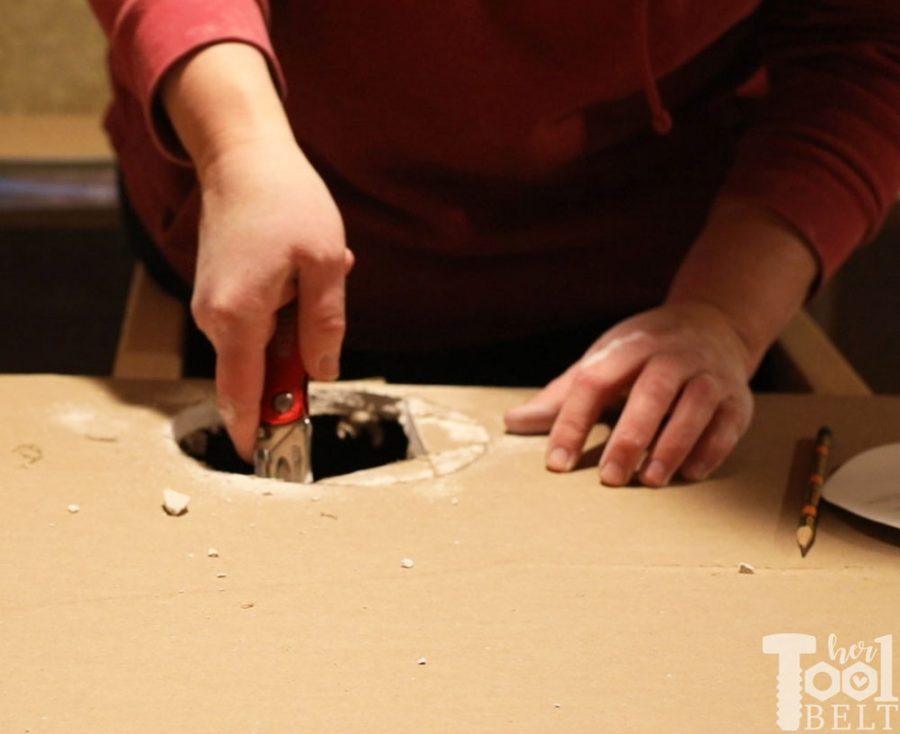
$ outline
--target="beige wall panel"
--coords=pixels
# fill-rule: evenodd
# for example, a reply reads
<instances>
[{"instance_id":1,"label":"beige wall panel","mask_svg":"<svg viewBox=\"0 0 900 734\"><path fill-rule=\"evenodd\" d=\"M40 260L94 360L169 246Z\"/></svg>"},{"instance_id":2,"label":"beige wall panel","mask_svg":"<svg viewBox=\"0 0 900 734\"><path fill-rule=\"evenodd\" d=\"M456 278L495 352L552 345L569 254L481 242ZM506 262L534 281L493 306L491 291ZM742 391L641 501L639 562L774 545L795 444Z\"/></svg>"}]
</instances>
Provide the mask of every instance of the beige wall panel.
<instances>
[{"instance_id":1,"label":"beige wall panel","mask_svg":"<svg viewBox=\"0 0 900 734\"><path fill-rule=\"evenodd\" d=\"M105 42L101 31L85 0L0 0L0 114L21 113L100 113L109 94L104 62Z\"/></svg>"}]
</instances>

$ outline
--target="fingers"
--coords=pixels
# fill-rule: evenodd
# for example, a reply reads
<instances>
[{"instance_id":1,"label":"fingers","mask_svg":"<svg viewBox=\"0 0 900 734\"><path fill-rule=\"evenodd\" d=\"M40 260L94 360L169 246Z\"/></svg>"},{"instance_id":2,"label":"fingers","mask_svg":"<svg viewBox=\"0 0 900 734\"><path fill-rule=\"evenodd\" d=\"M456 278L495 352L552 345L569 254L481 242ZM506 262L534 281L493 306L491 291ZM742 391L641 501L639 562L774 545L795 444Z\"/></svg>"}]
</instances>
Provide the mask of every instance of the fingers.
<instances>
[{"instance_id":1,"label":"fingers","mask_svg":"<svg viewBox=\"0 0 900 734\"><path fill-rule=\"evenodd\" d=\"M721 398L721 390L717 381L707 373L702 373L691 378L683 389L674 409L656 441L641 473L641 480L646 485L660 487L668 484L673 474L683 463L688 454L698 441L715 413Z\"/></svg>"},{"instance_id":2,"label":"fingers","mask_svg":"<svg viewBox=\"0 0 900 734\"><path fill-rule=\"evenodd\" d=\"M596 362L585 366L584 360L577 366L570 379L571 386L560 408L549 437L546 463L549 470L561 472L570 471L576 463L588 434L605 407L615 401L624 386L630 378L634 367L631 360L610 360L602 367Z\"/></svg>"},{"instance_id":3,"label":"fingers","mask_svg":"<svg viewBox=\"0 0 900 734\"><path fill-rule=\"evenodd\" d=\"M348 261L342 251L339 258L328 257L305 263L299 274L299 342L302 359L307 371L314 380L332 380L338 377L340 352L346 326L345 305L345 275Z\"/></svg>"},{"instance_id":4,"label":"fingers","mask_svg":"<svg viewBox=\"0 0 900 734\"><path fill-rule=\"evenodd\" d=\"M547 385L535 396L523 404L507 410L504 415L504 422L507 431L514 434L537 434L549 432L570 389L574 375L578 366L574 365Z\"/></svg>"},{"instance_id":5,"label":"fingers","mask_svg":"<svg viewBox=\"0 0 900 734\"><path fill-rule=\"evenodd\" d=\"M752 400L748 389L723 400L724 385L708 373L695 374L683 381L659 376L660 365L648 366L634 386L628 403L608 443L600 464L601 482L611 486L620 486L627 483L636 472L640 470L640 479L645 485L659 487L667 485L677 470L687 480L702 480L717 468L732 450L748 426L752 410ZM671 416L665 418L671 407Z\"/></svg>"},{"instance_id":6,"label":"fingers","mask_svg":"<svg viewBox=\"0 0 900 734\"><path fill-rule=\"evenodd\" d=\"M539 427L552 411L558 412L548 442L547 467L553 471L569 471L574 467L589 432L604 409L617 399L621 391L633 379L628 400L607 444L599 465L601 482L610 486L623 486L638 472L644 485L661 487L667 485L677 471L687 480L703 479L723 462L747 428L752 412L752 398L745 384L733 383L697 367L690 357L674 354L644 360L647 356L639 350L607 361L602 367L585 360L552 383L528 403L508 413L507 424L513 423L518 429Z\"/></svg>"},{"instance_id":7,"label":"fingers","mask_svg":"<svg viewBox=\"0 0 900 734\"><path fill-rule=\"evenodd\" d=\"M680 473L688 481L698 481L704 479L717 469L732 451L748 427L752 416L752 398L748 390L745 396L726 401L719 408L699 440L682 465Z\"/></svg>"},{"instance_id":8,"label":"fingers","mask_svg":"<svg viewBox=\"0 0 900 734\"><path fill-rule=\"evenodd\" d=\"M648 361L633 386L629 398L608 442L600 461L600 478L606 485L617 486L627 483L636 470L648 447L652 442L682 387L684 370L675 359L656 358Z\"/></svg>"},{"instance_id":9,"label":"fingers","mask_svg":"<svg viewBox=\"0 0 900 734\"><path fill-rule=\"evenodd\" d=\"M217 353L216 370L216 389L218 410L238 454L246 461L251 462L259 424L260 404L263 388L265 364L264 355L265 346L272 331L272 326L259 328L251 321L240 323L234 322L226 338L221 338L222 330L214 344Z\"/></svg>"},{"instance_id":10,"label":"fingers","mask_svg":"<svg viewBox=\"0 0 900 734\"><path fill-rule=\"evenodd\" d=\"M263 376L262 359L253 359L257 354L248 352L245 356L233 358L227 354L219 356L216 369L217 402L220 415L238 453L245 461L251 462L259 423Z\"/></svg>"},{"instance_id":11,"label":"fingers","mask_svg":"<svg viewBox=\"0 0 900 734\"><path fill-rule=\"evenodd\" d=\"M353 263L353 257L349 250L341 249L334 255L304 262L299 273L300 286L291 278L284 279L279 286L252 290L253 278L247 278L238 289L197 289L191 309L199 328L209 337L217 353L216 375L217 397L220 413L239 455L249 462L255 444L265 367L265 348L273 333L275 310L298 296L300 303L298 324L299 342L306 371L315 379L326 380L337 378L340 350L345 328L344 280Z\"/></svg>"}]
</instances>

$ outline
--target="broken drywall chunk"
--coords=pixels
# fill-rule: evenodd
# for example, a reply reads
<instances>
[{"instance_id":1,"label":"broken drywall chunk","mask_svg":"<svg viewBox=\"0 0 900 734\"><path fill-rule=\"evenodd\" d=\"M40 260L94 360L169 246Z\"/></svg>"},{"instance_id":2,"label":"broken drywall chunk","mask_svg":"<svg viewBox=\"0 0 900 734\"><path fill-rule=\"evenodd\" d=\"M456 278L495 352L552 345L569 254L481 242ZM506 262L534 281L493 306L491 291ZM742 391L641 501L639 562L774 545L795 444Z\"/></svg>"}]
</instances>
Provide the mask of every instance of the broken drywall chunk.
<instances>
[{"instance_id":1,"label":"broken drywall chunk","mask_svg":"<svg viewBox=\"0 0 900 734\"><path fill-rule=\"evenodd\" d=\"M739 573L744 574L755 574L755 567L749 563L741 562L738 569Z\"/></svg>"},{"instance_id":2,"label":"broken drywall chunk","mask_svg":"<svg viewBox=\"0 0 900 734\"><path fill-rule=\"evenodd\" d=\"M219 553L217 549L213 547L209 547L207 551L207 556L211 558L215 558L219 557Z\"/></svg>"},{"instance_id":3,"label":"broken drywall chunk","mask_svg":"<svg viewBox=\"0 0 900 734\"><path fill-rule=\"evenodd\" d=\"M76 514L80 511L80 507L78 504L72 503L67 505L67 511L72 514Z\"/></svg>"},{"instance_id":4,"label":"broken drywall chunk","mask_svg":"<svg viewBox=\"0 0 900 734\"><path fill-rule=\"evenodd\" d=\"M404 568L411 568L415 565L413 559L409 558L403 558L401 561L401 566Z\"/></svg>"},{"instance_id":5,"label":"broken drywall chunk","mask_svg":"<svg viewBox=\"0 0 900 734\"><path fill-rule=\"evenodd\" d=\"M219 572L216 574L216 578L226 578L227 576L228 575L224 572Z\"/></svg>"},{"instance_id":6,"label":"broken drywall chunk","mask_svg":"<svg viewBox=\"0 0 900 734\"><path fill-rule=\"evenodd\" d=\"M422 666L427 664L427 659L424 657L420 657L417 661L417 665L418 665Z\"/></svg>"},{"instance_id":7,"label":"broken drywall chunk","mask_svg":"<svg viewBox=\"0 0 900 734\"><path fill-rule=\"evenodd\" d=\"M187 508L190 500L190 496L168 488L163 490L163 508L166 513L171 516L179 516L187 512Z\"/></svg>"}]
</instances>

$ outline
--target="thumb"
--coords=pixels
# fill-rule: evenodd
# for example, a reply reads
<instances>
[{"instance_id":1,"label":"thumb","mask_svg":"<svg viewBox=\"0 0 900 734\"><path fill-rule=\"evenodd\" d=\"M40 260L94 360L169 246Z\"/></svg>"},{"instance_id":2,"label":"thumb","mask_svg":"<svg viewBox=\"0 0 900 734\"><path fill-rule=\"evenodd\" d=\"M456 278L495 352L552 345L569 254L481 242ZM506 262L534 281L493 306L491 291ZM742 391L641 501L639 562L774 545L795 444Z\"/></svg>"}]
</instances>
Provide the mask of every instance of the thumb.
<instances>
[{"instance_id":1,"label":"thumb","mask_svg":"<svg viewBox=\"0 0 900 734\"><path fill-rule=\"evenodd\" d=\"M311 378L319 380L332 380L338 377L341 346L345 331L345 280L348 265L352 267L352 255L348 258L342 251L338 259L325 259L320 262L308 264L299 271L299 336L304 365Z\"/></svg>"},{"instance_id":2,"label":"thumb","mask_svg":"<svg viewBox=\"0 0 900 734\"><path fill-rule=\"evenodd\" d=\"M562 405L571 387L578 364L576 363L564 373L546 385L539 393L523 404L507 410L504 415L504 422L507 431L514 434L537 434L549 432Z\"/></svg>"}]
</instances>

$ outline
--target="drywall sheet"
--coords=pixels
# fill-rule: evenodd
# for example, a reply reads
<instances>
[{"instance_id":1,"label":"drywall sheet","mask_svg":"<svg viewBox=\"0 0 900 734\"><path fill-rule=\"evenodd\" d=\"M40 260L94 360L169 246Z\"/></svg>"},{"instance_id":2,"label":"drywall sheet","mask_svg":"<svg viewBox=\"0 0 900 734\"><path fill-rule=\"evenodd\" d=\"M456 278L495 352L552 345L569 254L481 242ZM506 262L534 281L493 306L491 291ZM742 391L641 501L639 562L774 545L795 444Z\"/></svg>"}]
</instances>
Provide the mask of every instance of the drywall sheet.
<instances>
[{"instance_id":1,"label":"drywall sheet","mask_svg":"<svg viewBox=\"0 0 900 734\"><path fill-rule=\"evenodd\" d=\"M595 449L580 470L562 476L543 470L544 438L503 435L501 412L527 395L516 390L364 386L413 401L428 458L307 487L212 472L181 453L172 437L172 417L197 419L212 390L206 382L130 382L46 376L0 376L0 495L3 511L0 549L0 732L738 732L898 730L895 642L900 641L900 554L895 537L833 509L823 508L819 539L803 560L793 540L813 436L823 422L835 430L835 464L871 446L900 440L900 399L761 396L753 428L725 467L709 482L660 490L603 488L597 481ZM191 496L187 514L169 517L160 506L166 487Z\"/></svg>"}]
</instances>

